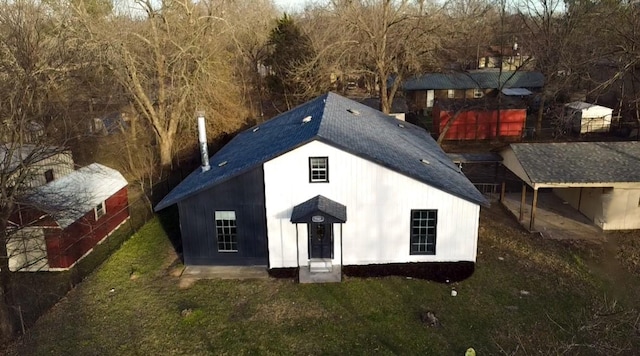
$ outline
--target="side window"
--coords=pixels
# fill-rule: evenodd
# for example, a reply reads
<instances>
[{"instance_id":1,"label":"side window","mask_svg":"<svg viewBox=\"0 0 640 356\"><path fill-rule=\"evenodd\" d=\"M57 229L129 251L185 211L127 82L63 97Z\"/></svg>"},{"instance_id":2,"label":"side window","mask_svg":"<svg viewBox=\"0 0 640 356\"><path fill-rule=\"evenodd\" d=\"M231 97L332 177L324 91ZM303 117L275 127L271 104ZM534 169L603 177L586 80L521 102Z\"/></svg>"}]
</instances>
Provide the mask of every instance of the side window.
<instances>
[{"instance_id":1,"label":"side window","mask_svg":"<svg viewBox=\"0 0 640 356\"><path fill-rule=\"evenodd\" d=\"M106 214L106 206L104 201L103 201L94 208L95 218L96 221Z\"/></svg>"},{"instance_id":2,"label":"side window","mask_svg":"<svg viewBox=\"0 0 640 356\"><path fill-rule=\"evenodd\" d=\"M437 218L437 210L411 210L411 239L410 254L414 255L421 254L432 255L436 253Z\"/></svg>"},{"instance_id":3,"label":"side window","mask_svg":"<svg viewBox=\"0 0 640 356\"><path fill-rule=\"evenodd\" d=\"M44 172L45 179L47 183L48 183L54 180L54 174L53 169L48 169L48 170Z\"/></svg>"},{"instance_id":4,"label":"side window","mask_svg":"<svg viewBox=\"0 0 640 356\"><path fill-rule=\"evenodd\" d=\"M218 252L237 252L237 228L235 211L215 211L215 215L216 231L218 247Z\"/></svg>"},{"instance_id":5,"label":"side window","mask_svg":"<svg viewBox=\"0 0 640 356\"><path fill-rule=\"evenodd\" d=\"M314 183L320 183L329 181L328 172L328 157L309 157L309 182Z\"/></svg>"}]
</instances>

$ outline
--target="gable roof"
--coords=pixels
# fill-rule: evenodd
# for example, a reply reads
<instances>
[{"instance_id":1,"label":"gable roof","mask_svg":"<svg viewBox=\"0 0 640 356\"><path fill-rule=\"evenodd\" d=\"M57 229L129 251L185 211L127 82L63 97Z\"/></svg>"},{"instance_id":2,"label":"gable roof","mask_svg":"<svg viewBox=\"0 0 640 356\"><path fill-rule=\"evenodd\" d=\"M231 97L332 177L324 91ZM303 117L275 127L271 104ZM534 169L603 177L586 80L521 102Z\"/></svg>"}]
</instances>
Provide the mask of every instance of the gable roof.
<instances>
[{"instance_id":1,"label":"gable roof","mask_svg":"<svg viewBox=\"0 0 640 356\"><path fill-rule=\"evenodd\" d=\"M127 182L120 172L113 169L97 163L93 163L47 184L34 189L29 195L26 200L53 217L61 228L67 227L95 208L99 204L126 186Z\"/></svg>"},{"instance_id":2,"label":"gable roof","mask_svg":"<svg viewBox=\"0 0 640 356\"><path fill-rule=\"evenodd\" d=\"M409 79L402 84L405 91L420 90L472 89L488 89L511 88L539 88L544 86L544 76L541 72L518 71L485 71L475 71L471 72L439 73L431 73Z\"/></svg>"},{"instance_id":3,"label":"gable roof","mask_svg":"<svg viewBox=\"0 0 640 356\"><path fill-rule=\"evenodd\" d=\"M345 223L347 218L347 210L345 206L321 195L318 195L294 207L291 214L291 223L309 222L313 222L313 215L320 214L326 215L329 219L325 222L336 223Z\"/></svg>"},{"instance_id":4,"label":"gable roof","mask_svg":"<svg viewBox=\"0 0 640 356\"><path fill-rule=\"evenodd\" d=\"M399 120L367 106L332 93L327 93L246 131L240 133L210 159L211 170L204 172L198 169L192 173L175 188L155 207L156 211L178 202L194 194L254 168L274 158L314 140L318 140L373 162L469 201L479 204L487 204L486 199L460 171L424 129ZM304 123L302 119L309 118L309 122Z\"/></svg>"},{"instance_id":5,"label":"gable roof","mask_svg":"<svg viewBox=\"0 0 640 356\"><path fill-rule=\"evenodd\" d=\"M640 182L640 142L636 141L628 142L576 142L554 143L519 143L509 145L516 157L532 183L544 184L563 183L631 183Z\"/></svg>"}]
</instances>

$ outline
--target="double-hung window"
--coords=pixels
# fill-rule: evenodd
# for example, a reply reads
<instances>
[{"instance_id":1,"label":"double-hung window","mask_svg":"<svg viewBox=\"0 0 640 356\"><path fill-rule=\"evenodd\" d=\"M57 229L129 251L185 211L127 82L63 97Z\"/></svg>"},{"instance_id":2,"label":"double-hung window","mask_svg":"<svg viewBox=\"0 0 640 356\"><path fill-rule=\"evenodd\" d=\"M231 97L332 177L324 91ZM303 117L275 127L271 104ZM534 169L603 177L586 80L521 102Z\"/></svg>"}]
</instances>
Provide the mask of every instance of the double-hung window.
<instances>
[{"instance_id":1,"label":"double-hung window","mask_svg":"<svg viewBox=\"0 0 640 356\"><path fill-rule=\"evenodd\" d=\"M215 215L216 231L218 247L218 252L238 252L237 243L237 228L235 211L215 211Z\"/></svg>"},{"instance_id":2,"label":"double-hung window","mask_svg":"<svg viewBox=\"0 0 640 356\"><path fill-rule=\"evenodd\" d=\"M410 254L414 255L421 254L432 255L436 253L437 216L437 210L411 210L411 239Z\"/></svg>"},{"instance_id":3,"label":"double-hung window","mask_svg":"<svg viewBox=\"0 0 640 356\"><path fill-rule=\"evenodd\" d=\"M328 173L329 175L328 162L328 157L309 157L309 182L314 183L328 182L329 180Z\"/></svg>"}]
</instances>

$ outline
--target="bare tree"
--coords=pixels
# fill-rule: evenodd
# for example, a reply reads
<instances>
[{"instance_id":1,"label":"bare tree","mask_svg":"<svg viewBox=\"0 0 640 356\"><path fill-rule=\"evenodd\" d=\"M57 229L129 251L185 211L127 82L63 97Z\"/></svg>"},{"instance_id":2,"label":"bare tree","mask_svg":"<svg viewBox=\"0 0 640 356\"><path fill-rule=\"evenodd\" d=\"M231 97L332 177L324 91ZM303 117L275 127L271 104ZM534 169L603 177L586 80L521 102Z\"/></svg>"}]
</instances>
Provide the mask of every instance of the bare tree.
<instances>
[{"instance_id":1,"label":"bare tree","mask_svg":"<svg viewBox=\"0 0 640 356\"><path fill-rule=\"evenodd\" d=\"M164 167L170 166L175 154L183 147L189 146L189 140L180 140L184 133L194 128L193 117L195 110L205 106L215 119L210 125L210 132L217 133L238 127L246 118L241 96L234 79L232 57L229 51L228 35L231 30L216 2L164 1L158 2L140 0L135 2L144 15L142 19L133 15L108 18L101 21L80 12L84 26L88 31L87 37L95 43L94 48L100 51L101 57L112 74L119 82L136 109L138 115L153 134L160 164Z\"/></svg>"},{"instance_id":2,"label":"bare tree","mask_svg":"<svg viewBox=\"0 0 640 356\"><path fill-rule=\"evenodd\" d=\"M83 65L71 60L73 40L65 35L64 19L55 17L51 8L42 2L22 0L18 1L1 1L0 6L0 83L5 90L0 91L0 167L0 336L5 339L11 337L15 330L15 313L11 308L14 304L12 297L12 273L9 267L10 256L7 248L12 233L18 230L9 223L18 206L25 204L26 193L43 177L42 162L53 159L63 151L69 128L65 115L69 98L73 96L71 75Z\"/></svg>"},{"instance_id":3,"label":"bare tree","mask_svg":"<svg viewBox=\"0 0 640 356\"><path fill-rule=\"evenodd\" d=\"M336 14L346 26L344 33L357 43L349 46L356 55L359 68L374 77L377 83L381 109L384 113L389 113L394 98L403 80L429 66L435 66L435 52L438 42L435 32L443 23L439 16L441 8L429 5L424 1L363 0L355 1L334 0L332 5Z\"/></svg>"}]
</instances>

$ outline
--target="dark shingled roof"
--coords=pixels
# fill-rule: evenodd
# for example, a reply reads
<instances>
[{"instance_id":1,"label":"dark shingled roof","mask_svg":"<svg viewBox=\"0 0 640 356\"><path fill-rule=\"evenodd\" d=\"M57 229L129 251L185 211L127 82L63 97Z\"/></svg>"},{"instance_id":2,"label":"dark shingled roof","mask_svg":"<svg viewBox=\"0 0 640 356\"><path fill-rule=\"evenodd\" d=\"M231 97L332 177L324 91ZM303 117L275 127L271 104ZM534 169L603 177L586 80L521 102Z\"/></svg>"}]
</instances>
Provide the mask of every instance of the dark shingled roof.
<instances>
[{"instance_id":1,"label":"dark shingled roof","mask_svg":"<svg viewBox=\"0 0 640 356\"><path fill-rule=\"evenodd\" d=\"M403 87L404 91L421 90L471 89L488 89L511 88L539 88L544 86L544 75L539 72L515 71L504 71L500 73L497 71L477 71L475 72L435 73L427 74L409 79L404 82Z\"/></svg>"},{"instance_id":2,"label":"dark shingled roof","mask_svg":"<svg viewBox=\"0 0 640 356\"><path fill-rule=\"evenodd\" d=\"M424 129L396 119L367 106L332 93L327 93L244 132L239 134L210 159L211 170L203 173L199 168L191 174L165 197L156 207L156 211L178 202L202 190L206 189L254 168L274 158L314 140L318 140L373 162L469 201L479 204L487 205L487 200L459 170ZM308 116L312 117L309 122L303 124L303 119Z\"/></svg>"},{"instance_id":3,"label":"dark shingled roof","mask_svg":"<svg viewBox=\"0 0 640 356\"><path fill-rule=\"evenodd\" d=\"M319 213L330 218L324 222L333 223L345 223L347 218L346 206L320 195L319 195L294 207L291 216L291 222L294 223L312 222L311 217Z\"/></svg>"},{"instance_id":4,"label":"dark shingled roof","mask_svg":"<svg viewBox=\"0 0 640 356\"><path fill-rule=\"evenodd\" d=\"M640 142L577 142L555 143L519 143L510 145L520 163L529 177L532 183L605 183L640 182Z\"/></svg>"}]
</instances>

